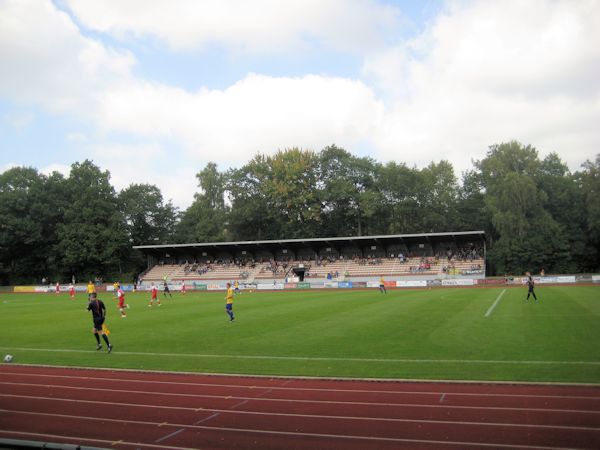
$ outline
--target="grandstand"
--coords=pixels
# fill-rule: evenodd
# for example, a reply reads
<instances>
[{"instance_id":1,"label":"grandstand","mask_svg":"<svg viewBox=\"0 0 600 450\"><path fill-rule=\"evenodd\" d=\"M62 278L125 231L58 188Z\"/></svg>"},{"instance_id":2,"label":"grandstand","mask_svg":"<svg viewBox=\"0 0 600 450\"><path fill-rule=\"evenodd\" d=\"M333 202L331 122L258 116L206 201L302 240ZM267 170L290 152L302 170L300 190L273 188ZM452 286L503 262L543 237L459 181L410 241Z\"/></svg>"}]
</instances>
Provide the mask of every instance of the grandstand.
<instances>
[{"instance_id":1,"label":"grandstand","mask_svg":"<svg viewBox=\"0 0 600 450\"><path fill-rule=\"evenodd\" d=\"M161 281L165 278L174 282L198 283L208 283L221 280L239 280L246 283L259 283L298 280L294 269L300 273L300 281L318 282L328 280L368 280L383 276L392 279L427 279L468 276L472 278L483 278L485 274L485 238L483 230L466 232L371 236L361 237L304 239L136 246L147 258L148 269L139 277L142 284Z\"/></svg>"}]
</instances>

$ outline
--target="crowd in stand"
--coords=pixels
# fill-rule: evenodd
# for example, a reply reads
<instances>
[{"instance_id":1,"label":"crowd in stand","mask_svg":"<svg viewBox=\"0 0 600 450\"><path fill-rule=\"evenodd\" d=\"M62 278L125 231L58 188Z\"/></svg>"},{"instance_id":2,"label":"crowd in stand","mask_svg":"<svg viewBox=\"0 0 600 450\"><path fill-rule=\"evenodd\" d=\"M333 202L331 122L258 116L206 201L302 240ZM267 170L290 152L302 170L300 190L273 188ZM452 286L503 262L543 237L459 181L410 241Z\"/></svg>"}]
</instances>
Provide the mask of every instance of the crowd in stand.
<instances>
[{"instance_id":1,"label":"crowd in stand","mask_svg":"<svg viewBox=\"0 0 600 450\"><path fill-rule=\"evenodd\" d=\"M483 250L482 246L467 245L460 247L448 247L444 250L440 249L432 256L424 256L402 251L390 254L386 257L374 254L360 255L355 253L347 255L331 253L326 256L316 255L306 256L297 260L286 255L278 255L274 257L252 258L254 257L208 259L202 262L196 260L192 262L182 261L177 262L183 269L186 276L201 276L216 270L236 267L240 269L240 278L245 279L249 277L251 269L255 268L257 264L261 265L260 274L270 273L275 277L288 273L290 267L299 264L304 264L307 270L305 276L316 276L315 272L311 274L309 270L311 266L322 267L341 261L348 261L363 266L370 266L381 265L385 261L397 261L402 264L410 264L409 269L410 273L421 273L429 271L443 259L449 262L442 267L442 272L451 275L460 273L455 266L455 261L472 261L483 258ZM481 264L472 264L470 269L463 269L465 274L484 273ZM339 278L340 272L332 270L326 274L327 279ZM162 265L166 262L161 260L158 264Z\"/></svg>"}]
</instances>

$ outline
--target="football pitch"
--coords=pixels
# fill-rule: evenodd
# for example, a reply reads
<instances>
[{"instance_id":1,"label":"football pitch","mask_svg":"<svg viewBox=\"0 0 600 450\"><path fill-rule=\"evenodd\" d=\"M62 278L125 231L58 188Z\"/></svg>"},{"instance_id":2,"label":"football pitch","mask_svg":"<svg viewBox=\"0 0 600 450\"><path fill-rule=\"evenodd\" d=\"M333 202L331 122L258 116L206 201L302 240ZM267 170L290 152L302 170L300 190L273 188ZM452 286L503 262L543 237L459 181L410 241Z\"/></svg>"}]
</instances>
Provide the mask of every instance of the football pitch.
<instances>
[{"instance_id":1,"label":"football pitch","mask_svg":"<svg viewBox=\"0 0 600 450\"><path fill-rule=\"evenodd\" d=\"M98 294L108 308L107 321L114 352L96 351L96 343L91 333L91 315L87 310L87 295L81 293L72 301L67 294L0 294L0 353L14 355L14 363L217 373L332 377L569 382L600 383L600 286L539 286L536 290L540 302L524 302L527 289L519 287L392 290L382 295L376 290L316 290L267 292L263 291L245 292L236 296L234 306L236 320L232 324L224 312L224 292L203 292L173 293L173 298L161 297L162 306L148 308L149 293L127 293L126 300L131 305L126 319L121 319L111 292Z\"/></svg>"}]
</instances>

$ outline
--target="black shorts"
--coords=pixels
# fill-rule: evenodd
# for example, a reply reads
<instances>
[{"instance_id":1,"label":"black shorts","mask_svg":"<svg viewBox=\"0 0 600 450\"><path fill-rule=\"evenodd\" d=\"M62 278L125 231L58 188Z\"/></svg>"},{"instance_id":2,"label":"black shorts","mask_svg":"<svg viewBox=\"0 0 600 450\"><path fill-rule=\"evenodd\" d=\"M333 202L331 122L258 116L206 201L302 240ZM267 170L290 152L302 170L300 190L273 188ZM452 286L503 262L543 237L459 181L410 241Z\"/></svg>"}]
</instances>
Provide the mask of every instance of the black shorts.
<instances>
[{"instance_id":1,"label":"black shorts","mask_svg":"<svg viewBox=\"0 0 600 450\"><path fill-rule=\"evenodd\" d=\"M93 318L94 328L94 329L98 331L102 331L102 325L104 324L105 320L104 316L99 318Z\"/></svg>"}]
</instances>

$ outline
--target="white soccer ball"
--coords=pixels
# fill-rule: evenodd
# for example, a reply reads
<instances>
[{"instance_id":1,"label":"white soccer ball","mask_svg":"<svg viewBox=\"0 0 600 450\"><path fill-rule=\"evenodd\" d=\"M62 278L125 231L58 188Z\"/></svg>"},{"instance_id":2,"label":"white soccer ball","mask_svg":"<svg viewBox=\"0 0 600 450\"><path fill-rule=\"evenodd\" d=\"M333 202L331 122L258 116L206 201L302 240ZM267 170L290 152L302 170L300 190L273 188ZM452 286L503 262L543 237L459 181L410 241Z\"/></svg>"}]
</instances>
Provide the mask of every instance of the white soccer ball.
<instances>
[{"instance_id":1,"label":"white soccer ball","mask_svg":"<svg viewBox=\"0 0 600 450\"><path fill-rule=\"evenodd\" d=\"M9 354L7 354L6 356L5 354L4 361L5 363L9 363L12 362L13 358L13 356Z\"/></svg>"}]
</instances>

